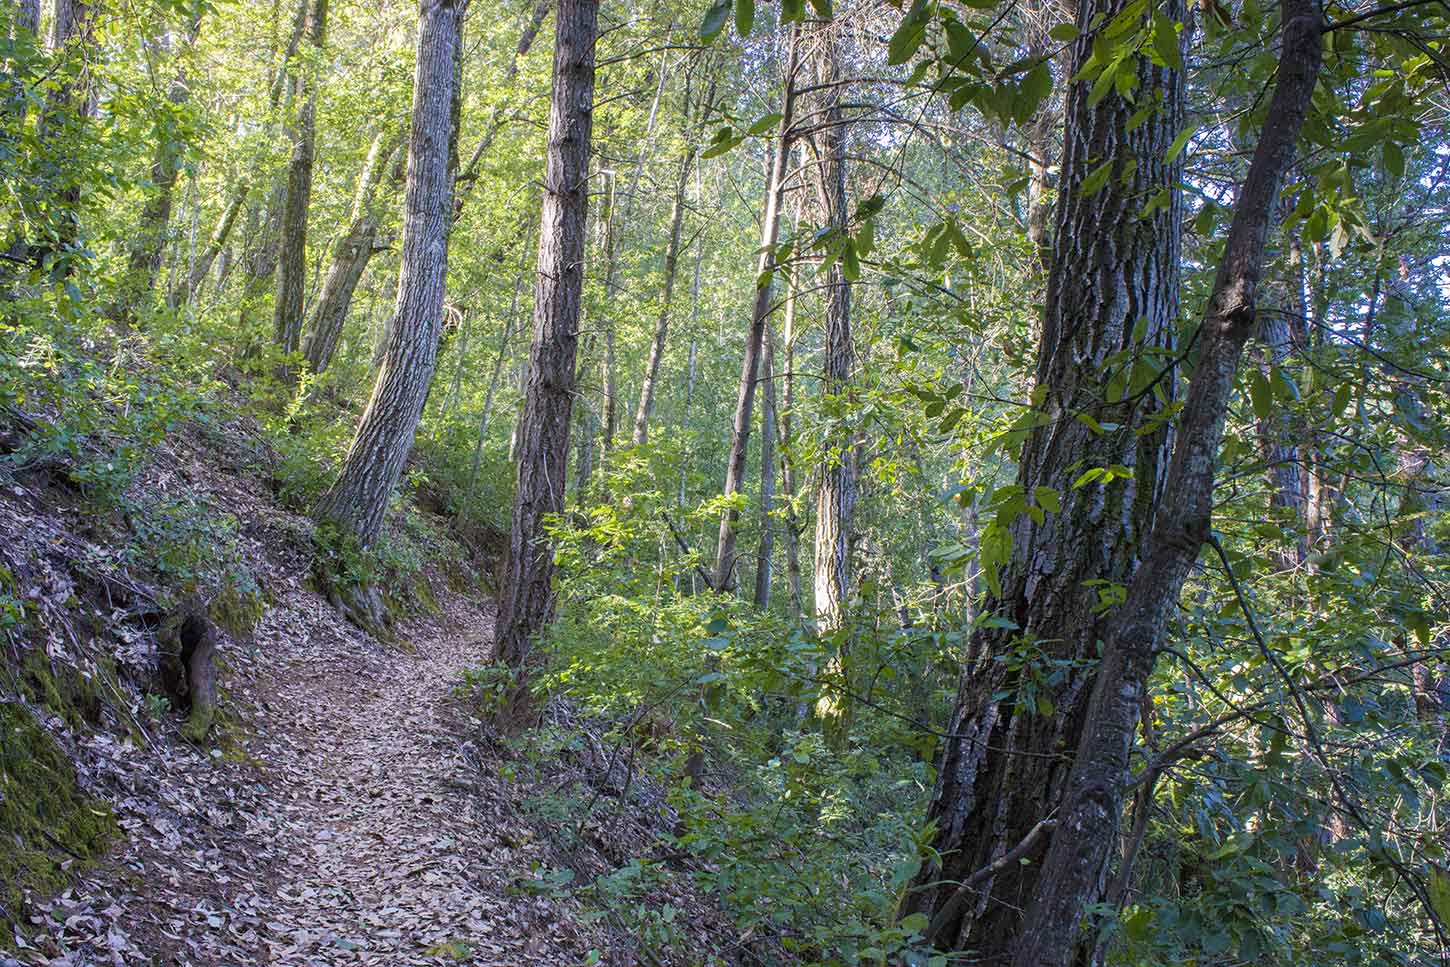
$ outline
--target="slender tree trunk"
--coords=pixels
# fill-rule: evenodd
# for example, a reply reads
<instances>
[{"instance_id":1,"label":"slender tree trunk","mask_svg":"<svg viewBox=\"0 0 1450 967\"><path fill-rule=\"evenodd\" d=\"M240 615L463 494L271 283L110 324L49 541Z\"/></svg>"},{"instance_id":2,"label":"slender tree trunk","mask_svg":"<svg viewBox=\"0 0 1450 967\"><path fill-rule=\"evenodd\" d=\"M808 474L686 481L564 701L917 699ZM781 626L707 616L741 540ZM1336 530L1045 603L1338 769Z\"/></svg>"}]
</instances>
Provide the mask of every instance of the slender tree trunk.
<instances>
[{"instance_id":1,"label":"slender tree trunk","mask_svg":"<svg viewBox=\"0 0 1450 967\"><path fill-rule=\"evenodd\" d=\"M725 498L733 497L743 489L755 391L765 324L770 308L773 274L776 267L775 250L778 237L786 161L788 157L795 102L795 77L798 61L798 25L793 24L789 31L787 63L783 84L782 109L766 184L761 243L751 322L747 335L734 417L724 490ZM739 510L733 507L721 515L714 580L717 591L734 589L736 580L736 547Z\"/></svg>"},{"instance_id":2,"label":"slender tree trunk","mask_svg":"<svg viewBox=\"0 0 1450 967\"><path fill-rule=\"evenodd\" d=\"M381 532L387 508L408 456L435 368L444 301L455 167L453 156L461 56L461 30L466 3L458 0L423 0L420 12L400 269L394 324L373 391L339 475L316 509L319 521L330 523L365 547L373 545Z\"/></svg>"},{"instance_id":3,"label":"slender tree trunk","mask_svg":"<svg viewBox=\"0 0 1450 967\"><path fill-rule=\"evenodd\" d=\"M401 137L380 131L374 140L359 176L348 231L336 244L331 263L311 315L301 349L313 373L321 374L328 368L349 311L354 294L370 260L376 252L380 219L376 204L377 185L392 159Z\"/></svg>"},{"instance_id":4,"label":"slender tree trunk","mask_svg":"<svg viewBox=\"0 0 1450 967\"><path fill-rule=\"evenodd\" d=\"M158 124L156 130L156 145L151 170L151 193L142 210L137 235L131 244L128 265L135 296L152 291L161 265L170 226L175 186L180 172L182 156L181 146L168 129L168 124ZM183 67L177 67L166 97L171 111L177 110L189 100L190 87ZM200 22L200 14L194 14L188 27L184 48L189 49L195 42ZM169 35L164 34L152 46L164 55L172 50ZM131 307L123 307L122 312L129 313Z\"/></svg>"},{"instance_id":5,"label":"slender tree trunk","mask_svg":"<svg viewBox=\"0 0 1450 967\"><path fill-rule=\"evenodd\" d=\"M633 438L634 445L644 445L648 438L648 427L653 407L657 382L666 345L675 279L680 251L685 197L694 152L692 148L685 151L678 171L672 203L669 234L664 260L664 279L660 310L656 320L648 361L642 381L640 396L634 419Z\"/></svg>"},{"instance_id":6,"label":"slender tree trunk","mask_svg":"<svg viewBox=\"0 0 1450 967\"><path fill-rule=\"evenodd\" d=\"M796 397L795 363L798 284L796 263L784 267L786 294L784 312L783 406L778 414L781 486L784 497L787 580L789 595L788 610L793 621L799 621L803 613L802 577L800 563L800 539L803 527L796 509L797 486L794 447L794 414ZM801 203L797 201L793 222L793 234L797 234L801 217Z\"/></svg>"},{"instance_id":7,"label":"slender tree trunk","mask_svg":"<svg viewBox=\"0 0 1450 967\"><path fill-rule=\"evenodd\" d=\"M763 353L762 360L764 375L762 390L761 421L761 467L758 510L760 535L757 550L753 600L755 607L763 610L769 607L773 569L774 543L774 496L775 478L776 406L774 336L774 327L768 318L763 334Z\"/></svg>"},{"instance_id":8,"label":"slender tree trunk","mask_svg":"<svg viewBox=\"0 0 1450 967\"><path fill-rule=\"evenodd\" d=\"M598 11L598 0L558 0L554 71L534 304L534 332L530 355L529 381L519 425L518 472L506 575L501 592L495 652L499 661L515 668L525 667L535 638L552 620L555 606L553 549L544 529L548 518L562 511L583 281ZM522 685L509 704L519 712L527 705L526 690Z\"/></svg>"},{"instance_id":9,"label":"slender tree trunk","mask_svg":"<svg viewBox=\"0 0 1450 967\"><path fill-rule=\"evenodd\" d=\"M168 302L173 308L199 297L215 261L228 242L231 232L248 196L250 185L243 180L232 194L205 246L194 261L185 284L172 290Z\"/></svg>"},{"instance_id":10,"label":"slender tree trunk","mask_svg":"<svg viewBox=\"0 0 1450 967\"><path fill-rule=\"evenodd\" d=\"M306 68L300 96L302 103L298 114L287 178L273 324L275 345L285 353L290 354L299 351L303 322L306 269L306 245L316 139L317 69L314 65ZM307 27L307 40L320 59L324 43L329 0L314 0ZM296 374L288 370L284 374L289 382Z\"/></svg>"},{"instance_id":11,"label":"slender tree trunk","mask_svg":"<svg viewBox=\"0 0 1450 967\"><path fill-rule=\"evenodd\" d=\"M530 245L526 242L520 245L520 258L510 307L500 339L497 353L491 371L483 404L480 413L475 449L472 458L468 484L456 518L461 522L472 504L477 485L477 480L481 465L482 453L496 392L507 355L509 342L517 322L522 292L527 272L527 261Z\"/></svg>"},{"instance_id":12,"label":"slender tree trunk","mask_svg":"<svg viewBox=\"0 0 1450 967\"><path fill-rule=\"evenodd\" d=\"M1106 620L1099 606L1098 587L1128 582L1153 521L1167 457L1166 432L1149 423L1175 385L1170 371L1157 383L1165 398L1131 381L1131 374L1165 369L1178 316L1181 162L1165 162L1168 148L1182 126L1184 89L1181 71L1137 58L1139 98L1152 97L1158 108L1144 120L1133 117L1140 106L1114 94L1089 105L1089 83L1078 81L1067 93L1065 144L1033 403L1038 417L1023 443L1017 479L1025 503L1038 512L1016 514L1009 531L994 523L982 529L983 558L997 547L1006 567L986 570L997 625L973 632L927 818L935 825L933 861L925 862L901 908L929 917L928 939L944 950L971 950L981 964L1011 964L1022 942L1023 910L1043 884L1040 861L1050 837L1044 835L1065 791L1070 762L1062 750L1077 748ZM1096 35L1126 7L1126 0L1084 0L1079 7L1073 74L1087 61ZM1018 653L1029 642L1035 661L1064 670L1053 686L1004 658ZM1074 487L1085 468L1128 467L1128 475ZM1084 190L1084 179L1104 162L1112 166L1100 190ZM1143 218L1143 200L1168 191L1170 204ZM992 864L1024 842L1025 863ZM1125 357L1121 390L1112 383L1112 359ZM1179 2L1161 9L1171 20L1186 19ZM982 870L992 870L964 889L956 886Z\"/></svg>"}]
</instances>

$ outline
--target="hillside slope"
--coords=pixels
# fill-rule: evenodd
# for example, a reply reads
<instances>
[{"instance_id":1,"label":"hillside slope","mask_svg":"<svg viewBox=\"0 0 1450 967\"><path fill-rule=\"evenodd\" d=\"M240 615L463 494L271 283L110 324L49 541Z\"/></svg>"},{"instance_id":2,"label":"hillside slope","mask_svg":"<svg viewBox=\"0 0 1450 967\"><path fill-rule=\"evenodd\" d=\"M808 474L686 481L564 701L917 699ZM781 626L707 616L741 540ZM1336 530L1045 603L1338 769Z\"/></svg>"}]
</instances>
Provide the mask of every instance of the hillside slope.
<instances>
[{"instance_id":1,"label":"hillside slope","mask_svg":"<svg viewBox=\"0 0 1450 967\"><path fill-rule=\"evenodd\" d=\"M396 597L422 602L384 643L344 622L313 584L309 521L276 502L266 446L239 420L225 426L187 425L167 438L119 502L98 504L63 463L23 462L0 486L0 555L6 638L4 833L23 846L26 863L5 868L0 945L25 964L574 963L586 958L585 932L560 900L517 890L516 882L543 863L545 848L518 817L520 791L496 779L468 736L478 729L452 691L463 668L486 660L492 628L486 605L458 590L478 586L461 563L450 577L434 567ZM166 651L179 613L204 614L218 642L220 714L200 744L184 739L184 696L168 695ZM49 799L20 801L15 790L39 785L56 790Z\"/></svg>"}]
</instances>

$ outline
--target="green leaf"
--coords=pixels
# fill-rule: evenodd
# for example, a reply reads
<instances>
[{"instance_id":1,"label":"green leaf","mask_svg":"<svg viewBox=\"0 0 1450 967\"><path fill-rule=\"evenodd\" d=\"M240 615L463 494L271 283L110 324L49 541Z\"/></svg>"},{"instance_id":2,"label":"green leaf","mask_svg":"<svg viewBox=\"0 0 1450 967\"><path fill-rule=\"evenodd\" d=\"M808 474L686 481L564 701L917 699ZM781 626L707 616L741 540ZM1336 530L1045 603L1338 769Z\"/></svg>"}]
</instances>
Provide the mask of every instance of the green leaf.
<instances>
[{"instance_id":1,"label":"green leaf","mask_svg":"<svg viewBox=\"0 0 1450 967\"><path fill-rule=\"evenodd\" d=\"M1061 505L1059 492L1054 488L1047 486L1039 486L1034 489L1034 498L1038 504L1051 513L1061 513Z\"/></svg>"},{"instance_id":2,"label":"green leaf","mask_svg":"<svg viewBox=\"0 0 1450 967\"><path fill-rule=\"evenodd\" d=\"M776 127L782 119L782 114L775 112L764 116L756 120L747 130L747 134L753 136L758 136L767 133Z\"/></svg>"},{"instance_id":3,"label":"green leaf","mask_svg":"<svg viewBox=\"0 0 1450 967\"><path fill-rule=\"evenodd\" d=\"M1336 388L1332 403L1332 412L1336 417L1342 414L1350 401L1352 393L1352 385L1347 382L1341 384Z\"/></svg>"},{"instance_id":4,"label":"green leaf","mask_svg":"<svg viewBox=\"0 0 1450 967\"><path fill-rule=\"evenodd\" d=\"M731 10L731 0L717 0L714 4L708 9L699 27L699 35L701 40L706 43L713 41L722 31Z\"/></svg>"},{"instance_id":5,"label":"green leaf","mask_svg":"<svg viewBox=\"0 0 1450 967\"><path fill-rule=\"evenodd\" d=\"M1199 124L1193 124L1181 131L1174 140L1165 154L1165 163L1170 164L1174 163L1178 157L1182 153L1189 141L1199 128Z\"/></svg>"},{"instance_id":6,"label":"green leaf","mask_svg":"<svg viewBox=\"0 0 1450 967\"><path fill-rule=\"evenodd\" d=\"M1075 24L1069 23L1064 23L1054 26L1049 32L1049 37L1054 40L1064 43L1073 41L1079 36L1081 32Z\"/></svg>"},{"instance_id":7,"label":"green leaf","mask_svg":"<svg viewBox=\"0 0 1450 967\"><path fill-rule=\"evenodd\" d=\"M898 926L903 930L910 934L915 934L923 932L929 925L929 918L924 913L914 913L909 916L904 918L899 922Z\"/></svg>"},{"instance_id":8,"label":"green leaf","mask_svg":"<svg viewBox=\"0 0 1450 967\"><path fill-rule=\"evenodd\" d=\"M782 0L780 21L782 25L805 20L804 0Z\"/></svg>"},{"instance_id":9,"label":"green leaf","mask_svg":"<svg viewBox=\"0 0 1450 967\"><path fill-rule=\"evenodd\" d=\"M736 0L735 7L735 22L738 35L742 38L748 37L753 25L755 12L754 0Z\"/></svg>"},{"instance_id":10,"label":"green leaf","mask_svg":"<svg viewBox=\"0 0 1450 967\"><path fill-rule=\"evenodd\" d=\"M1153 41L1154 49L1164 66L1180 71L1183 66L1176 23L1159 11L1153 13Z\"/></svg>"},{"instance_id":11,"label":"green leaf","mask_svg":"<svg viewBox=\"0 0 1450 967\"><path fill-rule=\"evenodd\" d=\"M1100 165L1085 176L1080 186L1080 191L1085 198L1094 195L1104 187L1111 173L1112 161L1110 160Z\"/></svg>"},{"instance_id":12,"label":"green leaf","mask_svg":"<svg viewBox=\"0 0 1450 967\"><path fill-rule=\"evenodd\" d=\"M815 10L819 18L829 20L833 18L833 13L831 0L811 0L811 5Z\"/></svg>"},{"instance_id":13,"label":"green leaf","mask_svg":"<svg viewBox=\"0 0 1450 967\"><path fill-rule=\"evenodd\" d=\"M1273 395L1269 382L1261 371L1255 369L1251 375L1250 388L1249 386L1252 408L1257 419L1262 420L1267 418L1271 410Z\"/></svg>"},{"instance_id":14,"label":"green leaf","mask_svg":"<svg viewBox=\"0 0 1450 967\"><path fill-rule=\"evenodd\" d=\"M888 44L888 65L898 65L904 63L913 56L925 40L927 23L929 19L929 7L925 0L917 0L893 34Z\"/></svg>"},{"instance_id":15,"label":"green leaf","mask_svg":"<svg viewBox=\"0 0 1450 967\"><path fill-rule=\"evenodd\" d=\"M848 237L843 243L841 260L842 274L845 279L850 282L858 281L860 276L860 267L854 241Z\"/></svg>"},{"instance_id":16,"label":"green leaf","mask_svg":"<svg viewBox=\"0 0 1450 967\"><path fill-rule=\"evenodd\" d=\"M1403 177L1405 172L1405 160L1403 151L1400 145L1388 140L1383 146L1384 163L1387 171L1396 178Z\"/></svg>"}]
</instances>

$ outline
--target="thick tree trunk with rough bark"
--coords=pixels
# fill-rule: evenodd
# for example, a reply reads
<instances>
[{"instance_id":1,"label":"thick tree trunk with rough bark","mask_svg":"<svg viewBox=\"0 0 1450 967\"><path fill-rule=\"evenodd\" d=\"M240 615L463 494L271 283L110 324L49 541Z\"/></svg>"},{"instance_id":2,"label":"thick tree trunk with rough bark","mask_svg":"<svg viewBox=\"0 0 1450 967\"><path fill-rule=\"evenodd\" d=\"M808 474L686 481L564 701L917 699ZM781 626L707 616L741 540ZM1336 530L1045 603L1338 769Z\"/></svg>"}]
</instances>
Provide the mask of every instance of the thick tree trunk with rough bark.
<instances>
[{"instance_id":1,"label":"thick tree trunk with rough bark","mask_svg":"<svg viewBox=\"0 0 1450 967\"><path fill-rule=\"evenodd\" d=\"M373 391L339 475L318 506L315 516L369 548L381 533L387 507L411 448L435 367L445 292L454 175L453 138L457 110L462 21L467 0L422 0L420 14L398 288L394 322Z\"/></svg>"},{"instance_id":2,"label":"thick tree trunk with rough bark","mask_svg":"<svg viewBox=\"0 0 1450 967\"><path fill-rule=\"evenodd\" d=\"M789 152L795 102L795 77L798 61L798 24L790 27L786 70L783 82L782 109L766 184L761 243L751 322L747 333L736 405L732 425L732 436L723 495L731 498L743 489L753 411L753 403L765 324L771 308L772 278L776 267L775 250L778 237L785 168ZM734 589L736 580L736 550L739 509L731 508L721 515L714 578L716 590Z\"/></svg>"},{"instance_id":3,"label":"thick tree trunk with rough bark","mask_svg":"<svg viewBox=\"0 0 1450 967\"><path fill-rule=\"evenodd\" d=\"M274 344L286 354L299 351L302 330L306 279L306 244L315 151L317 98L315 68L310 66L306 71L299 96L302 102L292 137L292 152L288 170L285 201L282 215L276 296L274 307ZM329 0L313 0L307 27L307 40L319 58L324 44Z\"/></svg>"},{"instance_id":4,"label":"thick tree trunk with rough bark","mask_svg":"<svg viewBox=\"0 0 1450 967\"><path fill-rule=\"evenodd\" d=\"M312 373L321 374L328 368L349 311L354 293L373 255L378 251L377 242L380 219L375 202L378 183L391 160L400 138L381 131L375 138L359 176L348 231L335 245L332 260L310 317L302 349Z\"/></svg>"},{"instance_id":5,"label":"thick tree trunk with rough bark","mask_svg":"<svg viewBox=\"0 0 1450 967\"><path fill-rule=\"evenodd\" d=\"M1139 98L1161 96L1160 108L1140 124L1131 121L1139 105L1112 94L1089 106L1089 83L1077 82L1067 94L1065 145L1035 391L1017 481L1028 504L1059 506L1013 517L1009 532L996 531L996 539L1011 544L990 607L1002 626L975 631L938 766L938 778L929 809L941 862L924 864L901 907L930 917L929 939L942 949L969 950L984 964L1010 963L1020 943L1024 911L1040 886L1040 860L1050 838L1040 831L1023 863L1011 863L960 892L956 886L1024 841L1061 801L1092 685L1092 665L1107 622L1100 612L1099 591L1128 582L1152 523L1166 462L1166 433L1147 426L1175 385L1170 371L1149 388L1150 375L1167 369L1178 311L1181 164L1165 162L1166 151L1182 126L1184 84L1179 71L1138 59ZM1079 6L1074 71L1088 58L1096 33L1125 7L1125 0L1088 0ZM1128 475L1073 487L1085 469L1126 466ZM1083 190L1087 174L1107 162L1111 172L1099 191ZM1142 219L1143 200L1170 191L1169 205ZM1163 8L1169 18L1185 19L1180 3ZM1041 681L1057 667L1064 673L1055 687ZM1031 669L1006 659L1016 653L1031 661Z\"/></svg>"},{"instance_id":6,"label":"thick tree trunk with rough bark","mask_svg":"<svg viewBox=\"0 0 1450 967\"><path fill-rule=\"evenodd\" d=\"M528 662L534 639L552 620L555 605L553 549L545 531L546 519L562 511L583 282L598 10L598 0L559 0L557 8L554 74L534 302L534 322L527 389L519 426L517 481L509 549L497 623L497 660L520 669Z\"/></svg>"},{"instance_id":7,"label":"thick tree trunk with rough bark","mask_svg":"<svg viewBox=\"0 0 1450 967\"><path fill-rule=\"evenodd\" d=\"M1116 841L1125 790L1130 780L1130 751L1147 684L1168 617L1203 544L1212 540L1211 523L1215 463L1244 345L1257 326L1256 298L1270 223L1281 184L1293 160L1297 138L1309 109L1321 66L1323 20L1316 0L1282 0L1282 43L1274 92L1248 172L1236 202L1235 214L1199 335L1201 347L1179 421L1162 501L1142 562L1129 583L1125 604L1114 613L1104 639L1104 651L1061 813L1061 822L1042 865L1042 886L1030 904L1013 963L1015 967L1047 967L1087 962L1096 952L1098 931L1082 928L1083 909L1101 897L1109 856ZM1310 733L1309 710L1300 703L1299 710Z\"/></svg>"},{"instance_id":8,"label":"thick tree trunk with rough bark","mask_svg":"<svg viewBox=\"0 0 1450 967\"><path fill-rule=\"evenodd\" d=\"M1093 962L1099 933L1085 909L1102 899L1109 859L1116 845L1124 794L1130 780L1129 757L1148 678L1170 612L1202 545L1210 540L1214 466L1243 348L1256 326L1255 299L1269 224L1280 182L1288 168L1320 67L1322 21L1313 0L1283 0L1284 39L1274 95L1243 187L1198 340L1200 350L1176 432L1171 460L1150 530L1140 537L1144 560L1125 578L1125 600L1094 628L1104 644L1088 700L1078 708L1078 733L1061 737L1076 753L1061 793L1037 804L1024 823L1056 819L1046 852L1030 878L1015 876L1016 893L982 909L975 889L946 888L951 899L933 909L932 930L939 941L953 937L964 915L973 926L971 946L985 962L1027 967L1062 967ZM952 731L973 733L978 743L993 744L994 735L977 722L957 720ZM1076 183L1065 177L1066 188L1058 229L1070 226ZM1170 104L1179 78L1166 74L1152 79ZM1069 126L1081 125L1082 89L1070 95ZM982 935L977 925L990 918L999 922L1000 932ZM999 897L1005 869L986 887L991 897ZM1027 840L1019 825L999 846ZM959 763L946 762L942 775L964 776ZM1059 785L1056 776L1047 776L1050 789ZM1038 751L1057 757L1055 750L1042 746ZM1065 713L1060 702L1053 719ZM970 879L971 869L954 878ZM1163 156L1144 152L1138 158Z\"/></svg>"}]
</instances>

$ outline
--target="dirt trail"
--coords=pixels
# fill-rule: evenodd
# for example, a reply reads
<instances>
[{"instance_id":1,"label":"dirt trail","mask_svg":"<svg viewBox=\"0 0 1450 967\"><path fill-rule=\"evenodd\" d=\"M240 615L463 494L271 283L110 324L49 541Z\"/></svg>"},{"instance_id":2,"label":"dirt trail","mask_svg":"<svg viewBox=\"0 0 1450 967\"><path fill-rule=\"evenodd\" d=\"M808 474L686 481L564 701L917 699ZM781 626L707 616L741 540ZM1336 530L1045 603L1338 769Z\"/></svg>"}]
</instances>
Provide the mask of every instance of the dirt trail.
<instances>
[{"instance_id":1,"label":"dirt trail","mask_svg":"<svg viewBox=\"0 0 1450 967\"><path fill-rule=\"evenodd\" d=\"M570 917L553 902L512 889L539 857L507 788L480 761L464 714L449 697L462 669L481 660L492 628L488 618L456 595L445 601L448 627L413 628L416 653L379 645L342 623L316 595L298 588L267 611L248 655L236 655L231 687L247 736L233 753L173 746L163 759L97 735L89 750L110 785L125 784L130 793L116 798L117 815L129 836L115 863L94 872L49 905L38 945L23 962L37 964L570 965L585 955Z\"/></svg>"}]
</instances>

